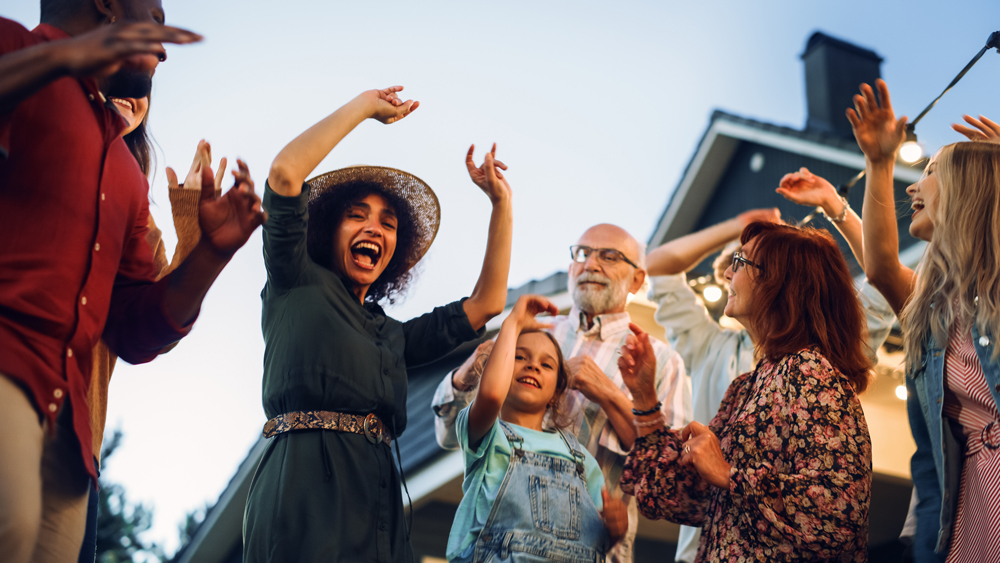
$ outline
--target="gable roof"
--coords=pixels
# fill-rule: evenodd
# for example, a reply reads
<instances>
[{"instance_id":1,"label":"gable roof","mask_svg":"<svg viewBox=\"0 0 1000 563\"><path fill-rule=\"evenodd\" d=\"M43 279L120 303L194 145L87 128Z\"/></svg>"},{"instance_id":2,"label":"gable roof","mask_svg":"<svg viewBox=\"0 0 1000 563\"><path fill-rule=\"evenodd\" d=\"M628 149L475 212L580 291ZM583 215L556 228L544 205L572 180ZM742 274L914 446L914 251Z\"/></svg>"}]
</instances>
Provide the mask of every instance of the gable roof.
<instances>
[{"instance_id":1,"label":"gable roof","mask_svg":"<svg viewBox=\"0 0 1000 563\"><path fill-rule=\"evenodd\" d=\"M801 130L742 117L716 109L710 118L709 125L699 142L667 204L648 243L651 249L667 241L692 232L726 171L730 161L742 142L750 142L791 153L861 170L865 168L864 156L853 140L815 130ZM920 178L920 170L897 162L895 178L913 183Z\"/></svg>"}]
</instances>

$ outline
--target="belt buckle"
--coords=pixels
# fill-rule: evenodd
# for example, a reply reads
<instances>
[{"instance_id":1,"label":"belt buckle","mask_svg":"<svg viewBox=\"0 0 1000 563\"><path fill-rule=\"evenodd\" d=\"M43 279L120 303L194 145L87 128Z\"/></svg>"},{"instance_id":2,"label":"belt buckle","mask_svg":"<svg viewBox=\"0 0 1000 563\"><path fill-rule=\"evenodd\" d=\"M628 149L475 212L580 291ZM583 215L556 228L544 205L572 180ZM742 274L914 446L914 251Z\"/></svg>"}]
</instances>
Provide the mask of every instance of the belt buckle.
<instances>
[{"instance_id":1,"label":"belt buckle","mask_svg":"<svg viewBox=\"0 0 1000 563\"><path fill-rule=\"evenodd\" d=\"M366 437L371 443L376 444L382 440L383 430L378 418L373 413L369 413L364 419L363 426L364 433Z\"/></svg>"}]
</instances>

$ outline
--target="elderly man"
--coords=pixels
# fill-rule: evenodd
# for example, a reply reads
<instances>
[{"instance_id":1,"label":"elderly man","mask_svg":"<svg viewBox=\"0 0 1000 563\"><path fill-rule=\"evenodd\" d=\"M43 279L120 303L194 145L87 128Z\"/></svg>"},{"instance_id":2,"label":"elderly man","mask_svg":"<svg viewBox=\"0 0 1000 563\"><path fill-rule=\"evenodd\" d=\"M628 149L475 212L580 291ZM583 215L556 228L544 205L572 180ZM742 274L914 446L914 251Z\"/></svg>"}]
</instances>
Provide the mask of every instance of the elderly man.
<instances>
[{"instance_id":1,"label":"elderly man","mask_svg":"<svg viewBox=\"0 0 1000 563\"><path fill-rule=\"evenodd\" d=\"M621 495L619 483L626 454L631 448L636 436L630 395L621 378L617 365L618 353L629 332L630 317L626 310L627 296L640 290L646 278L644 247L623 229L613 225L601 224L588 229L571 249L572 259L569 269L569 286L574 304L568 315L552 318L553 332L564 353L572 390L566 394L567 411L573 423L571 427L577 437L595 456L603 471L610 493ZM436 436L442 447L453 449L458 445L454 424L457 413L471 402L491 343L484 343L460 368L448 374L438 387L432 406L436 414ZM681 427L691 420L690 384L679 356L668 344L654 341L657 363L657 388L662 410L670 426ZM634 500L629 499L629 532L608 554L608 561L631 562L638 515Z\"/></svg>"}]
</instances>

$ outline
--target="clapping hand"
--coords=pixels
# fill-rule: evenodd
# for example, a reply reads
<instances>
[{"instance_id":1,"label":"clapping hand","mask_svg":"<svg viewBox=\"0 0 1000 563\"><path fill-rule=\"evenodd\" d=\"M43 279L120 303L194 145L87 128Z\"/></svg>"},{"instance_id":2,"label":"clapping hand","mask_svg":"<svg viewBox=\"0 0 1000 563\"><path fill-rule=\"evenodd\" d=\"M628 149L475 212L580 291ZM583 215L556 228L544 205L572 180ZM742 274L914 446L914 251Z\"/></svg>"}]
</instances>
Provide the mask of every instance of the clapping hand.
<instances>
[{"instance_id":1,"label":"clapping hand","mask_svg":"<svg viewBox=\"0 0 1000 563\"><path fill-rule=\"evenodd\" d=\"M869 84L861 84L861 94L853 97L855 107L846 110L847 117L851 124L859 146L869 160L874 161L894 160L897 151L905 139L907 117L902 117L897 120L893 111L887 84L879 78L875 83L881 99L880 105L874 92Z\"/></svg>"},{"instance_id":2,"label":"clapping hand","mask_svg":"<svg viewBox=\"0 0 1000 563\"><path fill-rule=\"evenodd\" d=\"M611 546L615 544L626 535L628 527L628 522L627 505L624 498L619 498L611 495L608 491L606 487L602 487L601 493L602 495L603 509L601 512L601 516L608 531Z\"/></svg>"},{"instance_id":3,"label":"clapping hand","mask_svg":"<svg viewBox=\"0 0 1000 563\"><path fill-rule=\"evenodd\" d=\"M402 101L396 94L404 89L403 86L394 86L383 89L366 91L362 95L373 104L371 117L385 124L389 124L397 122L416 110L420 106L419 102L411 100Z\"/></svg>"},{"instance_id":4,"label":"clapping hand","mask_svg":"<svg viewBox=\"0 0 1000 563\"><path fill-rule=\"evenodd\" d=\"M255 229L266 221L266 213L261 206L261 199L254 193L254 184L246 164L241 160L237 160L238 169L233 172L235 183L222 197L216 198L214 192L214 173L209 165L201 164L201 196L199 204L199 223L202 233L202 241L207 243L215 252L228 260L248 239Z\"/></svg>"},{"instance_id":5,"label":"clapping hand","mask_svg":"<svg viewBox=\"0 0 1000 563\"><path fill-rule=\"evenodd\" d=\"M987 142L1000 143L1000 125L981 115L976 119L967 114L962 117L967 123L975 127L974 129L958 124L953 124L952 128L972 141L983 141Z\"/></svg>"},{"instance_id":6,"label":"clapping hand","mask_svg":"<svg viewBox=\"0 0 1000 563\"><path fill-rule=\"evenodd\" d=\"M211 167L212 163L211 148L210 144L206 140L201 140L198 145L196 151L193 161L183 184L178 184L176 172L170 167L166 167L166 174L169 189L179 188L195 190L201 190L202 174L202 167ZM214 188L216 192L220 191L222 182L224 178L227 165L227 160L224 156L219 163L219 168L214 177Z\"/></svg>"},{"instance_id":7,"label":"clapping hand","mask_svg":"<svg viewBox=\"0 0 1000 563\"><path fill-rule=\"evenodd\" d=\"M626 343L621 349L621 356L618 360L619 369L624 382L631 392L634 406L637 410L648 410L654 407L658 401L655 388L655 377L656 359L649 335L633 322L628 325L633 334L627 336Z\"/></svg>"},{"instance_id":8,"label":"clapping hand","mask_svg":"<svg viewBox=\"0 0 1000 563\"><path fill-rule=\"evenodd\" d=\"M502 162L495 159L496 151L496 143L494 143L490 152L486 154L482 166L476 167L473 158L475 145L471 145L466 156L466 164L470 177L475 184L488 195L494 204L511 196L511 189L501 170L507 170L507 166Z\"/></svg>"},{"instance_id":9,"label":"clapping hand","mask_svg":"<svg viewBox=\"0 0 1000 563\"><path fill-rule=\"evenodd\" d=\"M725 489L729 489L731 467L724 457L717 436L707 427L697 421L693 421L680 432L680 439L683 443L683 448L678 464L683 465L692 465L706 482L713 486Z\"/></svg>"}]
</instances>

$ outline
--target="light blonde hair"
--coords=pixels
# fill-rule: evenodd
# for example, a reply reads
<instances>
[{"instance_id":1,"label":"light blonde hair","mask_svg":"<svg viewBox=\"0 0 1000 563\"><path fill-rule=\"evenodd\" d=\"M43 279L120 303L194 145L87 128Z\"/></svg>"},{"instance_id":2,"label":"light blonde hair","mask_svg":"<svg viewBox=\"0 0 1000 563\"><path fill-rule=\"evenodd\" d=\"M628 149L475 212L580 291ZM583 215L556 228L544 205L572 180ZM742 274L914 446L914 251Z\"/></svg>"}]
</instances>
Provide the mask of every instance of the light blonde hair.
<instances>
[{"instance_id":1,"label":"light blonde hair","mask_svg":"<svg viewBox=\"0 0 1000 563\"><path fill-rule=\"evenodd\" d=\"M901 320L904 331L905 355L908 368L919 365L922 355L922 345L930 332L939 346L947 344L952 326L957 322L962 331L971 330L973 322L979 331L1000 338L1000 144L984 142L962 142L943 147L936 158L934 173L938 182L938 200L932 237L916 269L915 287L902 312ZM1000 355L1000 346L994 345L992 352L994 362Z\"/></svg>"}]
</instances>

